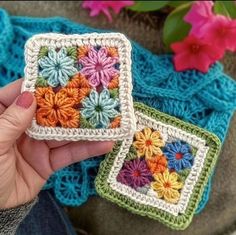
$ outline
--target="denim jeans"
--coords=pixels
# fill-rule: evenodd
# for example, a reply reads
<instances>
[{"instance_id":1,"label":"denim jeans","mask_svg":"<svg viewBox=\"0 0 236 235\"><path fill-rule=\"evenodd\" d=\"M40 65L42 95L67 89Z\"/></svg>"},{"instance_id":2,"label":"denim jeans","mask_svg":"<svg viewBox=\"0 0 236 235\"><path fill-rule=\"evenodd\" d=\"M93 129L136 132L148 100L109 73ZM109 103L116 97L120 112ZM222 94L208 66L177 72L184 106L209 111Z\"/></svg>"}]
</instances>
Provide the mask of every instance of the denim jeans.
<instances>
[{"instance_id":1,"label":"denim jeans","mask_svg":"<svg viewBox=\"0 0 236 235\"><path fill-rule=\"evenodd\" d=\"M42 191L39 195L39 200L37 204L33 208L27 216L20 225L17 231L16 235L76 235L76 234L69 220L69 219L60 205L58 205L49 191Z\"/></svg>"}]
</instances>

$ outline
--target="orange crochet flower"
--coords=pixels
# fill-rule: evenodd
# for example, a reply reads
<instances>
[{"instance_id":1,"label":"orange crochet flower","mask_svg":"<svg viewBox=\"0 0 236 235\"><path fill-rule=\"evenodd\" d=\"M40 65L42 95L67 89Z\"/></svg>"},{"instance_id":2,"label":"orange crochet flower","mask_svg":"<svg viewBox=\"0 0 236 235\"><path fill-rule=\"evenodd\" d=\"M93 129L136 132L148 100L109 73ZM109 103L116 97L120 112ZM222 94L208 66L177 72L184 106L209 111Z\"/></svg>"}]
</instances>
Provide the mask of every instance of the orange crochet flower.
<instances>
[{"instance_id":1,"label":"orange crochet flower","mask_svg":"<svg viewBox=\"0 0 236 235\"><path fill-rule=\"evenodd\" d=\"M78 59L82 59L80 58L87 56L88 52L90 48L89 46L81 46L77 48L79 49L77 51L78 57Z\"/></svg>"},{"instance_id":2,"label":"orange crochet flower","mask_svg":"<svg viewBox=\"0 0 236 235\"><path fill-rule=\"evenodd\" d=\"M91 87L88 81L82 74L78 73L79 74L74 75L70 81L68 83L66 87L69 88L76 88L78 91L78 101L76 102L80 103L86 96L88 96L91 90Z\"/></svg>"},{"instance_id":3,"label":"orange crochet flower","mask_svg":"<svg viewBox=\"0 0 236 235\"><path fill-rule=\"evenodd\" d=\"M119 57L118 50L116 47L108 47L107 50L109 56L114 57Z\"/></svg>"},{"instance_id":4,"label":"orange crochet flower","mask_svg":"<svg viewBox=\"0 0 236 235\"><path fill-rule=\"evenodd\" d=\"M114 89L119 87L119 75L115 75L117 76L113 76L115 77L109 82L108 87L110 89Z\"/></svg>"},{"instance_id":5,"label":"orange crochet flower","mask_svg":"<svg viewBox=\"0 0 236 235\"><path fill-rule=\"evenodd\" d=\"M45 98L46 93L47 95L50 94L54 94L54 92L52 88L53 87L38 87L35 92L35 95L38 106L44 105L40 102L45 102L43 101Z\"/></svg>"},{"instance_id":6,"label":"orange crochet flower","mask_svg":"<svg viewBox=\"0 0 236 235\"><path fill-rule=\"evenodd\" d=\"M73 99L75 102L75 104L78 104L79 102L79 92L77 88L63 88L59 91L64 94L66 95L64 96L66 96Z\"/></svg>"},{"instance_id":7,"label":"orange crochet flower","mask_svg":"<svg viewBox=\"0 0 236 235\"><path fill-rule=\"evenodd\" d=\"M115 117L114 119L110 124L109 128L116 128L120 127L121 117L119 116Z\"/></svg>"},{"instance_id":8,"label":"orange crochet flower","mask_svg":"<svg viewBox=\"0 0 236 235\"><path fill-rule=\"evenodd\" d=\"M72 107L76 104L74 97L69 95L66 91L66 89L62 89L58 92L55 94L52 89L48 88L37 88L35 94L37 101L37 103L39 107L36 112L36 119L38 124L44 126L49 126L54 127L60 125L64 127L71 127L69 128L78 127L79 125L79 112Z\"/></svg>"},{"instance_id":9,"label":"orange crochet flower","mask_svg":"<svg viewBox=\"0 0 236 235\"><path fill-rule=\"evenodd\" d=\"M165 156L163 155L157 155L149 159L146 159L147 164L152 174L163 173L167 168L167 160Z\"/></svg>"},{"instance_id":10,"label":"orange crochet flower","mask_svg":"<svg viewBox=\"0 0 236 235\"><path fill-rule=\"evenodd\" d=\"M79 120L80 114L79 116L79 111L78 111L73 108L69 108L64 110L62 109L58 114L58 118L60 123L62 127L67 128L77 128L79 124Z\"/></svg>"}]
</instances>

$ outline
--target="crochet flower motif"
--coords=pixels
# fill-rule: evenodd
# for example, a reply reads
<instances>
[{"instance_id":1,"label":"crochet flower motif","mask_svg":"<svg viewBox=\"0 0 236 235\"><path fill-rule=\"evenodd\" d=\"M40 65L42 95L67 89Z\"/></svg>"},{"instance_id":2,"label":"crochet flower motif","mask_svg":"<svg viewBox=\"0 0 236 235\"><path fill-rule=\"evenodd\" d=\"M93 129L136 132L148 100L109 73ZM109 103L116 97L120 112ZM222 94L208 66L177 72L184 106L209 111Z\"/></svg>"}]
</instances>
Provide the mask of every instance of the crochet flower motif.
<instances>
[{"instance_id":1,"label":"crochet flower motif","mask_svg":"<svg viewBox=\"0 0 236 235\"><path fill-rule=\"evenodd\" d=\"M92 90L89 96L85 98L82 102L83 107L81 110L81 114L84 118L88 119L91 124L96 127L100 127L100 126L104 128L108 127L110 123L110 120L114 118L119 115L119 113L116 109L118 108L118 104L119 104L117 99L110 98L110 94L108 90L104 88L100 94L95 90Z\"/></svg>"},{"instance_id":2,"label":"crochet flower motif","mask_svg":"<svg viewBox=\"0 0 236 235\"><path fill-rule=\"evenodd\" d=\"M167 160L165 156L161 155L157 156L150 158L152 159L147 159L146 161L149 168L152 174L161 173L163 173L167 168Z\"/></svg>"},{"instance_id":3,"label":"crochet flower motif","mask_svg":"<svg viewBox=\"0 0 236 235\"><path fill-rule=\"evenodd\" d=\"M191 168L193 164L193 156L191 153L191 149L189 145L187 143L179 141L175 141L177 142L167 143L163 151L164 155L167 157L168 161L168 166L170 169L174 169L178 172L182 170L182 169Z\"/></svg>"},{"instance_id":4,"label":"crochet flower motif","mask_svg":"<svg viewBox=\"0 0 236 235\"><path fill-rule=\"evenodd\" d=\"M88 81L82 74L78 73L77 74L72 77L72 78L68 83L66 87L69 88L75 88L78 92L78 98L77 100L79 104L86 96L88 96L91 90L91 87Z\"/></svg>"},{"instance_id":5,"label":"crochet flower motif","mask_svg":"<svg viewBox=\"0 0 236 235\"><path fill-rule=\"evenodd\" d=\"M76 102L75 102L77 94L74 90L74 92L65 88L61 90L55 94L51 87L37 88L35 94L36 99L39 107L36 112L36 119L38 124L44 126L56 127L58 124L66 128L74 128L78 127L79 123L79 112L73 108Z\"/></svg>"},{"instance_id":6,"label":"crochet flower motif","mask_svg":"<svg viewBox=\"0 0 236 235\"><path fill-rule=\"evenodd\" d=\"M88 79L91 86L96 87L100 85L101 84L105 87L107 87L109 82L111 81L113 77L119 73L119 72L120 71L115 68L115 64L119 61L117 57L110 57L106 48L103 47L97 50L96 49L92 47L87 54L88 55L79 59L79 63L81 63L83 68L82 68L80 72L85 75Z\"/></svg>"},{"instance_id":7,"label":"crochet flower motif","mask_svg":"<svg viewBox=\"0 0 236 235\"><path fill-rule=\"evenodd\" d=\"M152 176L150 172L144 159L136 158L136 159L128 161L125 162L122 168L117 177L117 181L118 181L135 189L139 187L142 187L150 183L152 179Z\"/></svg>"},{"instance_id":8,"label":"crochet flower motif","mask_svg":"<svg viewBox=\"0 0 236 235\"><path fill-rule=\"evenodd\" d=\"M67 51L65 48L61 48L58 52L56 49L51 49L48 51L48 55L43 57L44 58L39 59L38 63L40 67L40 74L43 78L47 79L48 84L52 87L57 87L58 85L65 86L72 75L73 76L77 71L77 70L74 66L74 61L71 57L67 56Z\"/></svg>"},{"instance_id":9,"label":"crochet flower motif","mask_svg":"<svg viewBox=\"0 0 236 235\"><path fill-rule=\"evenodd\" d=\"M151 185L152 189L157 192L157 197L160 198L164 198L165 201L172 203L177 203L180 197L180 193L179 190L183 187L183 183L179 181L178 180L178 174L174 172L171 172L171 173L167 170L163 172L165 173L159 173L154 175L155 182L152 182Z\"/></svg>"},{"instance_id":10,"label":"crochet flower motif","mask_svg":"<svg viewBox=\"0 0 236 235\"><path fill-rule=\"evenodd\" d=\"M147 127L140 131L139 131L135 133L135 137L136 141L133 142L133 146L137 149L137 153L139 157L145 156L147 159L153 157L153 155L162 155L162 151L159 147L163 147L165 143L161 136L159 131L153 131L149 128Z\"/></svg>"}]
</instances>

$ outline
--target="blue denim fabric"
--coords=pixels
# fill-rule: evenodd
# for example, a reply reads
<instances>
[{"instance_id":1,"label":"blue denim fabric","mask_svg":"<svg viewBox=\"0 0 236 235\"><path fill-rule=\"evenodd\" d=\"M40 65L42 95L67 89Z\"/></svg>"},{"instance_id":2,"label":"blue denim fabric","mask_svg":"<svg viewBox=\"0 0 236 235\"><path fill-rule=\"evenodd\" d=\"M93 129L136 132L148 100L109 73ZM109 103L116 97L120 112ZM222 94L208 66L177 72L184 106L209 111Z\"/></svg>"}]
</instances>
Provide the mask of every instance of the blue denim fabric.
<instances>
[{"instance_id":1,"label":"blue denim fabric","mask_svg":"<svg viewBox=\"0 0 236 235\"><path fill-rule=\"evenodd\" d=\"M17 231L16 235L77 235L73 228L71 223L70 223L69 219L62 208L55 200L49 191L42 191L39 195L39 200L37 204L33 208L24 220L20 225Z\"/></svg>"}]
</instances>

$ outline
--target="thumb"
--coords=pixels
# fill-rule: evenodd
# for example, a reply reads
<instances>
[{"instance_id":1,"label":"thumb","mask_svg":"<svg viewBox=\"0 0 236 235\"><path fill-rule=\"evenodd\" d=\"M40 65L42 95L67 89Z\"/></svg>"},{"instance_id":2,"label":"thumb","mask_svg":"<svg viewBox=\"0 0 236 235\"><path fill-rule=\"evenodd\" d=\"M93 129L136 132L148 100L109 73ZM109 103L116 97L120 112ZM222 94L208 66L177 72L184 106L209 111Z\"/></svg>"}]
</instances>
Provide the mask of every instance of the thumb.
<instances>
[{"instance_id":1,"label":"thumb","mask_svg":"<svg viewBox=\"0 0 236 235\"><path fill-rule=\"evenodd\" d=\"M24 132L30 124L33 118L36 108L36 102L34 97L32 93L26 91L19 95L15 101L12 105L8 107L2 115L0 115L0 155L4 154L5 153L10 149L13 144Z\"/></svg>"}]
</instances>

